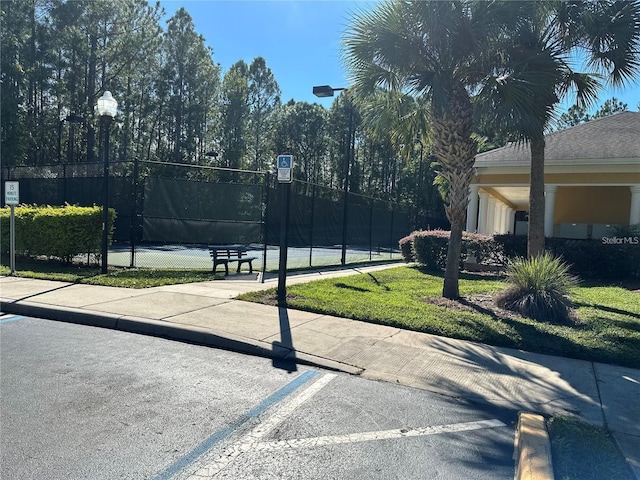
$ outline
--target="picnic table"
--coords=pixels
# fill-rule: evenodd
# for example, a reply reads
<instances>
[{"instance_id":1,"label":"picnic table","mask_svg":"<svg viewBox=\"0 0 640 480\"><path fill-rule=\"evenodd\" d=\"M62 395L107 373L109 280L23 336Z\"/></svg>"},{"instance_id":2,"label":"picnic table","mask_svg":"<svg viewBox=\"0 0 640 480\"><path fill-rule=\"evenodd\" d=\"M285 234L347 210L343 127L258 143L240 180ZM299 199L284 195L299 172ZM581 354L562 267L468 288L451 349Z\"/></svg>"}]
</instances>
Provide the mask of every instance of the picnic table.
<instances>
[{"instance_id":1,"label":"picnic table","mask_svg":"<svg viewBox=\"0 0 640 480\"><path fill-rule=\"evenodd\" d=\"M225 276L229 274L229 269L228 264L232 262L237 262L237 268L236 272L239 273L241 269L242 264L247 263L249 266L249 273L253 273L252 261L258 258L246 256L249 249L246 245L210 245L208 246L213 263L213 273L216 273L218 265L224 265L225 269Z\"/></svg>"}]
</instances>

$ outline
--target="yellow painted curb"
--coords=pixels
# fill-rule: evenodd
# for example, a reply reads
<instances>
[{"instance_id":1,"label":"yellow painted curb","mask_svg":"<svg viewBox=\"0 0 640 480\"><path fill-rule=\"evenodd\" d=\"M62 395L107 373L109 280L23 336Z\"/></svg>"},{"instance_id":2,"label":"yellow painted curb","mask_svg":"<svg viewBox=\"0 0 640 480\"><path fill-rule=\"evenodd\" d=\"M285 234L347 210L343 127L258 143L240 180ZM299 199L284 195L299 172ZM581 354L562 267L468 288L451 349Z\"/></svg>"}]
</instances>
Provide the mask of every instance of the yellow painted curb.
<instances>
[{"instance_id":1,"label":"yellow painted curb","mask_svg":"<svg viewBox=\"0 0 640 480\"><path fill-rule=\"evenodd\" d=\"M514 459L516 462L516 467L515 480L554 480L550 441L543 416L531 413L519 412L518 427L516 431L514 449Z\"/></svg>"}]
</instances>

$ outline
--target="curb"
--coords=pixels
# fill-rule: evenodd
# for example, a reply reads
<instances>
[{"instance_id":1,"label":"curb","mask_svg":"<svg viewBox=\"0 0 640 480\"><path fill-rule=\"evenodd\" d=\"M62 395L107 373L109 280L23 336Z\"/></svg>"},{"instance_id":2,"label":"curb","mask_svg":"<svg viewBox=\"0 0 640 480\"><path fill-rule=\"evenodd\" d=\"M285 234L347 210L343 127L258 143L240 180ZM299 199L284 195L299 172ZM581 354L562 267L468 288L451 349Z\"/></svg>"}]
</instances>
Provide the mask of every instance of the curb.
<instances>
[{"instance_id":1,"label":"curb","mask_svg":"<svg viewBox=\"0 0 640 480\"><path fill-rule=\"evenodd\" d=\"M356 375L361 375L364 370L356 366L294 350L285 346L258 341L227 333L221 335L200 327L172 323L167 321L90 311L65 307L44 306L33 302L12 302L0 301L0 311L16 315L35 317L51 320L117 330L130 333L146 335L222 349L250 355L314 367Z\"/></svg>"},{"instance_id":2,"label":"curb","mask_svg":"<svg viewBox=\"0 0 640 480\"><path fill-rule=\"evenodd\" d=\"M544 417L540 415L526 412L520 412L518 416L518 425L516 430L514 448L514 458L516 465L515 480L554 480L550 441L546 426Z\"/></svg>"}]
</instances>

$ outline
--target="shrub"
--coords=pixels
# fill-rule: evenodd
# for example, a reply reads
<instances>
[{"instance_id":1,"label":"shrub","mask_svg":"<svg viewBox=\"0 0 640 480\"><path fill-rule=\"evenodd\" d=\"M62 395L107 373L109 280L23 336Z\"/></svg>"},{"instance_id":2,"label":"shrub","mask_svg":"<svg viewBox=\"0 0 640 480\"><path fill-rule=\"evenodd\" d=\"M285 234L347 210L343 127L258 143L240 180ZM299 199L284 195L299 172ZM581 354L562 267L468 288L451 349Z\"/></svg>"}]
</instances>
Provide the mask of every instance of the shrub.
<instances>
[{"instance_id":1,"label":"shrub","mask_svg":"<svg viewBox=\"0 0 640 480\"><path fill-rule=\"evenodd\" d=\"M102 208L97 206L91 207L66 206L62 207L22 205L15 208L15 226L16 254L27 256L42 256L58 258L62 260L70 261L72 257L81 254L99 254L101 250L102 226ZM1 253L6 254L9 250L9 208L0 209L1 237ZM115 210L109 208L109 243L115 218Z\"/></svg>"},{"instance_id":2,"label":"shrub","mask_svg":"<svg viewBox=\"0 0 640 480\"><path fill-rule=\"evenodd\" d=\"M445 269L449 235L451 234L447 231L441 230L429 230L425 231L414 232L413 249L415 260L423 266L431 270Z\"/></svg>"},{"instance_id":3,"label":"shrub","mask_svg":"<svg viewBox=\"0 0 640 480\"><path fill-rule=\"evenodd\" d=\"M503 265L506 260L502 246L494 240L493 236L482 234L463 232L462 245L462 251L463 255L471 256L475 257L478 263L497 265Z\"/></svg>"},{"instance_id":4,"label":"shrub","mask_svg":"<svg viewBox=\"0 0 640 480\"><path fill-rule=\"evenodd\" d=\"M435 229L437 230L416 231L399 241L404 261L416 261L428 269L437 270L445 268L450 232L445 230ZM461 263L468 254L473 256L480 262L495 264L500 264L504 261L501 246L494 241L490 235L474 234L463 231Z\"/></svg>"},{"instance_id":5,"label":"shrub","mask_svg":"<svg viewBox=\"0 0 640 480\"><path fill-rule=\"evenodd\" d=\"M498 294L497 301L498 306L517 312L525 316L540 321L565 322L571 318L571 302L568 296L570 292L578 283L578 279L570 274L568 264L548 253L528 259L520 258L508 261L506 269L508 288Z\"/></svg>"},{"instance_id":6,"label":"shrub","mask_svg":"<svg viewBox=\"0 0 640 480\"><path fill-rule=\"evenodd\" d=\"M575 239L549 238L545 239L546 250L555 257L561 257L569 264L572 273L583 278L589 277L602 279L613 278L640 278L640 235L634 227L625 227L616 232L614 237L603 239ZM493 240L500 245L506 258L527 257L527 236L495 235Z\"/></svg>"},{"instance_id":7,"label":"shrub","mask_svg":"<svg viewBox=\"0 0 640 480\"><path fill-rule=\"evenodd\" d=\"M415 261L415 257L413 249L414 237L414 233L413 233L403 238L399 241L399 245L402 257L404 261L408 263Z\"/></svg>"},{"instance_id":8,"label":"shrub","mask_svg":"<svg viewBox=\"0 0 640 480\"><path fill-rule=\"evenodd\" d=\"M528 240L526 235L499 234L493 236L495 242L500 245L505 257L513 259L520 257L527 257L527 242Z\"/></svg>"},{"instance_id":9,"label":"shrub","mask_svg":"<svg viewBox=\"0 0 640 480\"><path fill-rule=\"evenodd\" d=\"M624 243L629 239L633 240L638 237L613 237L611 241L618 240L622 243L604 243L602 239L582 240L551 238L546 239L546 249L557 257L561 257L571 265L572 272L582 277L603 278L640 278L640 244L630 243Z\"/></svg>"},{"instance_id":10,"label":"shrub","mask_svg":"<svg viewBox=\"0 0 640 480\"><path fill-rule=\"evenodd\" d=\"M640 227L633 226L618 229L614 237L602 239L575 239L545 238L546 251L554 257L561 257L569 265L572 274L585 278L611 279L640 278ZM508 260L527 256L527 236L499 235L490 236L463 232L462 249L462 261L468 254L475 257L479 263L503 266ZM415 231L400 241L400 248L405 262L417 262L432 270L445 269L449 235L449 231L439 230Z\"/></svg>"}]
</instances>

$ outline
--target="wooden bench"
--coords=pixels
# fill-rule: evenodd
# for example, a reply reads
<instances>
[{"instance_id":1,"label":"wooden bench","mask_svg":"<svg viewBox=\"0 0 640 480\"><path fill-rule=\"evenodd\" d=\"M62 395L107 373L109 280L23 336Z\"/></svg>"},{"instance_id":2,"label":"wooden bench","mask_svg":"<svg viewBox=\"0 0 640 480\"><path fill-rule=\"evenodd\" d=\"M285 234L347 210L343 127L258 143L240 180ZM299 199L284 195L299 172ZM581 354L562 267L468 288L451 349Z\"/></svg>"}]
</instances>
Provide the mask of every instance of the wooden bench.
<instances>
[{"instance_id":1,"label":"wooden bench","mask_svg":"<svg viewBox=\"0 0 640 480\"><path fill-rule=\"evenodd\" d=\"M224 265L225 269L225 275L229 275L229 269L228 264L231 262L237 262L237 268L236 272L239 273L243 263L249 263L249 273L253 273L252 261L257 259L257 257L247 257L248 248L243 245L209 245L210 256L211 256L213 263L213 273L215 273L219 265Z\"/></svg>"}]
</instances>

